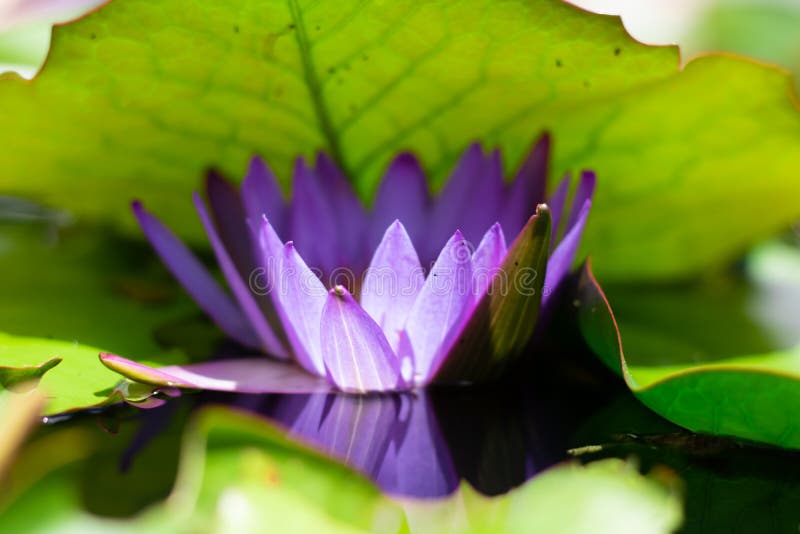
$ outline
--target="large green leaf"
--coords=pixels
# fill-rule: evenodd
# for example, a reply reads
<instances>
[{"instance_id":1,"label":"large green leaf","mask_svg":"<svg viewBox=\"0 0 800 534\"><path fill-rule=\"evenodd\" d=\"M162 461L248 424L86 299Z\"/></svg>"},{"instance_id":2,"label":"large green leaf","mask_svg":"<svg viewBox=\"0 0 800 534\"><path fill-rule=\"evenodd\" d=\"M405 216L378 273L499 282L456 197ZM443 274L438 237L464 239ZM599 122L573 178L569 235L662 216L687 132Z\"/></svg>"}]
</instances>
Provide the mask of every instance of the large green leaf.
<instances>
[{"instance_id":1,"label":"large green leaf","mask_svg":"<svg viewBox=\"0 0 800 534\"><path fill-rule=\"evenodd\" d=\"M791 246L774 244L764 246L749 259L745 273L708 279L689 286L676 287L608 288L608 300L587 267L583 270L575 298L581 328L589 344L608 366L620 373L639 399L652 409L672 421L693 431L733 436L793 448L800 448L800 429L795 422L800 405L800 252Z\"/></svg>"},{"instance_id":2,"label":"large green leaf","mask_svg":"<svg viewBox=\"0 0 800 534\"><path fill-rule=\"evenodd\" d=\"M393 153L407 148L418 153L438 185L466 143L476 138L503 147L509 163L516 164L540 130L551 129L556 138L555 173L587 166L599 171L600 183L586 241L604 275L619 277L674 277L688 274L730 257L800 214L800 190L795 155L800 147L800 120L785 73L730 57L702 57L680 71L675 48L648 48L628 38L617 19L592 15L554 0L423 2L240 0L234 3L180 0L117 0L77 23L56 30L48 64L33 84L14 79L0 80L0 162L8 190L69 207L84 216L110 218L131 226L126 204L139 196L183 234L200 236L188 195L205 167L214 165L239 178L251 153L263 153L286 180L292 157L325 148L351 175L361 193L368 196ZM740 216L745 205L769 206L755 219Z\"/></svg>"},{"instance_id":3,"label":"large green leaf","mask_svg":"<svg viewBox=\"0 0 800 534\"><path fill-rule=\"evenodd\" d=\"M504 496L488 499L467 488L447 500L391 500L358 474L286 438L283 431L256 417L220 407L206 409L193 419L184 437L176 483L170 497L128 520L103 520L84 511L74 492L75 481L87 475L81 464L97 465L97 440L91 438L89 427L66 428L34 441L29 452L24 450L12 473L15 481L25 482L25 490L6 496L2 519L5 528L22 531L97 532L198 532L262 532L267 525L274 532L449 532L453 533L526 532L671 532L681 523L680 495L668 481L641 476L633 465L615 459L583 467L571 463L552 470ZM34 460L52 449L52 459L43 473ZM576 505L583 514L568 513ZM40 476L33 481L31 472Z\"/></svg>"}]
</instances>

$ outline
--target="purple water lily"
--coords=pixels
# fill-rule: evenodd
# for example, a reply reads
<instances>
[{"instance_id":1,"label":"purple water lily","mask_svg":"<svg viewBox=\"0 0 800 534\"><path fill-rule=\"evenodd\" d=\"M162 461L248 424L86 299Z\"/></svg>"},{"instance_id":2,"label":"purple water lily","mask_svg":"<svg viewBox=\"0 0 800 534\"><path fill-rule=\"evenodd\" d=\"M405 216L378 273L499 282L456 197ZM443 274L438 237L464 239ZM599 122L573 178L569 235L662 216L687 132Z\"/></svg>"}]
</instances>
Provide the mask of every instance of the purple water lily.
<instances>
[{"instance_id":1,"label":"purple water lily","mask_svg":"<svg viewBox=\"0 0 800 534\"><path fill-rule=\"evenodd\" d=\"M240 343L299 366L268 358L220 361L155 369L112 355L101 355L104 364L132 379L153 384L228 391L310 393L335 389L355 393L408 390L432 383L474 381L494 377L524 348L534 331L541 311L548 310L552 294L569 272L591 204L595 178L589 171L582 175L565 218L569 181L566 177L548 198L545 193L550 138L544 136L534 147L512 182L504 182L499 150L486 154L477 143L467 149L441 192L433 197L417 159L405 153L394 159L380 185L372 209L364 207L337 166L321 154L312 169L301 158L295 166L292 201L285 201L275 176L260 159L254 158L240 191L213 172L206 181L208 205L195 193L195 206L235 299L231 299L184 244L137 202L133 211L150 243L182 286L225 333ZM506 234L516 236L508 248Z\"/></svg>"}]
</instances>

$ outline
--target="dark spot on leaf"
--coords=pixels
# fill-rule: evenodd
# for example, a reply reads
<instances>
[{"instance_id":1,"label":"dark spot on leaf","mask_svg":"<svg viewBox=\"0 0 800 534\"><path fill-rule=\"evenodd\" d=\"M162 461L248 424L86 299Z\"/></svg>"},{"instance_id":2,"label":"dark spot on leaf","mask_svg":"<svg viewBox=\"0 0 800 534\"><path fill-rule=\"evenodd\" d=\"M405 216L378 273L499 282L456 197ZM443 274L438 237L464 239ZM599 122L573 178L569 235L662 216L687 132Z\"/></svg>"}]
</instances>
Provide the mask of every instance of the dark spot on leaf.
<instances>
[{"instance_id":1,"label":"dark spot on leaf","mask_svg":"<svg viewBox=\"0 0 800 534\"><path fill-rule=\"evenodd\" d=\"M240 29L238 25L234 25L233 28L234 33L239 33Z\"/></svg>"},{"instance_id":2,"label":"dark spot on leaf","mask_svg":"<svg viewBox=\"0 0 800 534\"><path fill-rule=\"evenodd\" d=\"M96 34L95 33L91 33L90 35L90 39L93 40L97 39L96 38Z\"/></svg>"},{"instance_id":3,"label":"dark spot on leaf","mask_svg":"<svg viewBox=\"0 0 800 534\"><path fill-rule=\"evenodd\" d=\"M337 81L337 85L343 85L344 81L344 79L342 78L338 78Z\"/></svg>"},{"instance_id":4,"label":"dark spot on leaf","mask_svg":"<svg viewBox=\"0 0 800 534\"><path fill-rule=\"evenodd\" d=\"M296 24L292 23L288 25L288 29L290 30L294 30L295 29L295 25Z\"/></svg>"},{"instance_id":5,"label":"dark spot on leaf","mask_svg":"<svg viewBox=\"0 0 800 534\"><path fill-rule=\"evenodd\" d=\"M586 88L590 87L591 84L590 83L588 80L584 80L583 85Z\"/></svg>"},{"instance_id":6,"label":"dark spot on leaf","mask_svg":"<svg viewBox=\"0 0 800 534\"><path fill-rule=\"evenodd\" d=\"M619 56L621 52L621 50L618 46L616 49L615 47L614 54L615 56Z\"/></svg>"},{"instance_id":7,"label":"dark spot on leaf","mask_svg":"<svg viewBox=\"0 0 800 534\"><path fill-rule=\"evenodd\" d=\"M368 61L369 57L367 54L364 54L362 57L363 61Z\"/></svg>"},{"instance_id":8,"label":"dark spot on leaf","mask_svg":"<svg viewBox=\"0 0 800 534\"><path fill-rule=\"evenodd\" d=\"M517 262L516 260L514 263L514 266L518 266L519 264L518 260Z\"/></svg>"},{"instance_id":9,"label":"dark spot on leaf","mask_svg":"<svg viewBox=\"0 0 800 534\"><path fill-rule=\"evenodd\" d=\"M556 63L555 61L556 66L560 68L561 66L562 68L562 63L560 59L556 59Z\"/></svg>"},{"instance_id":10,"label":"dark spot on leaf","mask_svg":"<svg viewBox=\"0 0 800 534\"><path fill-rule=\"evenodd\" d=\"M337 70L333 67L329 67L327 71L330 74L334 74L336 71Z\"/></svg>"},{"instance_id":11,"label":"dark spot on leaf","mask_svg":"<svg viewBox=\"0 0 800 534\"><path fill-rule=\"evenodd\" d=\"M321 29L320 25L318 25L315 27L316 31L320 31Z\"/></svg>"}]
</instances>

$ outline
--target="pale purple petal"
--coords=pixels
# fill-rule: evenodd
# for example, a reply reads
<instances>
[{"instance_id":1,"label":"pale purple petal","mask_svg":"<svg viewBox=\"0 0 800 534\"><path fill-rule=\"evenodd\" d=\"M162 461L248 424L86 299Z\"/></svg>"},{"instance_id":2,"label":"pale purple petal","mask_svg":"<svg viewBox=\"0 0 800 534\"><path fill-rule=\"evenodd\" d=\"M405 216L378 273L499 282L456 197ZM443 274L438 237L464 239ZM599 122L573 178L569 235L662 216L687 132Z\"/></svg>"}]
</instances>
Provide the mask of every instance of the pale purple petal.
<instances>
[{"instance_id":1,"label":"pale purple petal","mask_svg":"<svg viewBox=\"0 0 800 534\"><path fill-rule=\"evenodd\" d=\"M500 223L495 223L485 234L477 248L473 254L472 263L473 288L474 302L477 303L486 291L491 281L499 270L507 253L507 247L504 234Z\"/></svg>"},{"instance_id":2,"label":"pale purple petal","mask_svg":"<svg viewBox=\"0 0 800 534\"><path fill-rule=\"evenodd\" d=\"M104 365L132 380L159 386L245 393L310 393L331 391L331 386L322 378L311 375L291 364L261 357L219 360L195 364L155 368L114 355L102 353L100 358Z\"/></svg>"},{"instance_id":3,"label":"pale purple petal","mask_svg":"<svg viewBox=\"0 0 800 534\"><path fill-rule=\"evenodd\" d=\"M290 210L289 234L309 266L329 273L338 266L340 234L337 225L337 217L319 182L318 178L302 159L298 159L295 165L292 196L293 198Z\"/></svg>"},{"instance_id":4,"label":"pale purple petal","mask_svg":"<svg viewBox=\"0 0 800 534\"><path fill-rule=\"evenodd\" d=\"M396 389L401 382L399 359L394 353L380 327L355 300L343 286L336 286L329 294L322 313L321 328L322 355L329 378L343 391L355 392L384 391Z\"/></svg>"},{"instance_id":5,"label":"pale purple petal","mask_svg":"<svg viewBox=\"0 0 800 534\"><path fill-rule=\"evenodd\" d=\"M256 347L260 345L259 340L246 317L234 302L224 291L190 250L165 226L156 218L144 209L141 203L137 201L132 204L133 211L146 237L168 269L205 313L214 321L226 335L246 346Z\"/></svg>"},{"instance_id":6,"label":"pale purple petal","mask_svg":"<svg viewBox=\"0 0 800 534\"><path fill-rule=\"evenodd\" d=\"M236 267L221 239L213 222L200 196L196 192L193 196L195 207L210 241L220 267L238 302L254 329L261 343L261 347L265 352L281 358L288 358L288 353L268 322L254 294L249 285L250 280L249 275L245 282ZM245 230L244 238L249 240L249 233ZM252 267L255 268L255 260Z\"/></svg>"},{"instance_id":7,"label":"pale purple petal","mask_svg":"<svg viewBox=\"0 0 800 534\"><path fill-rule=\"evenodd\" d=\"M395 220L400 220L417 246L427 241L428 223L432 203L425 175L418 161L412 154L404 153L397 156L389 166L378 189L372 209L372 219L371 223L373 230L370 240L372 247L377 246L383 237L384 229ZM419 250L420 255L433 257L437 253L427 250Z\"/></svg>"},{"instance_id":8,"label":"pale purple petal","mask_svg":"<svg viewBox=\"0 0 800 534\"><path fill-rule=\"evenodd\" d=\"M242 183L241 194L247 216L250 221L257 224L261 221L262 215L268 217L276 231L280 234L285 233L288 215L288 207L284 200L278 181L271 169L258 156L251 159L248 172Z\"/></svg>"},{"instance_id":9,"label":"pale purple petal","mask_svg":"<svg viewBox=\"0 0 800 534\"><path fill-rule=\"evenodd\" d=\"M473 300L472 287L472 254L468 244L460 231L456 231L442 250L413 306L406 324L406 330L413 353L415 382L422 383L429 378L429 374L434 365L443 355L443 349L449 346L449 337L458 331Z\"/></svg>"},{"instance_id":10,"label":"pale purple petal","mask_svg":"<svg viewBox=\"0 0 800 534\"><path fill-rule=\"evenodd\" d=\"M507 198L501 221L503 227L509 235L517 235L529 218L536 210L536 206L544 201L550 150L550 135L544 135L537 142L521 166L510 187L506 192Z\"/></svg>"},{"instance_id":11,"label":"pale purple petal","mask_svg":"<svg viewBox=\"0 0 800 534\"><path fill-rule=\"evenodd\" d=\"M288 242L278 251L273 251L280 260L272 282L272 294L277 306L296 359L308 372L322 376L326 375L322 357L320 341L320 321L327 294L324 286L299 255L292 242ZM271 247L275 247L275 236L266 220L262 233L264 243Z\"/></svg>"},{"instance_id":12,"label":"pale purple petal","mask_svg":"<svg viewBox=\"0 0 800 534\"><path fill-rule=\"evenodd\" d=\"M398 220L388 227L381 242L375 251L369 267L364 274L360 298L360 302L365 311L374 319L384 332L393 350L398 353L400 333L406 322L409 313L425 281L424 273L412 242L403 225Z\"/></svg>"},{"instance_id":13,"label":"pale purple petal","mask_svg":"<svg viewBox=\"0 0 800 534\"><path fill-rule=\"evenodd\" d=\"M570 177L568 173L562 180L552 194L547 198L547 204L551 211L552 221L550 246L551 250L555 247L557 235L564 211L569 188Z\"/></svg>"},{"instance_id":14,"label":"pale purple petal","mask_svg":"<svg viewBox=\"0 0 800 534\"><path fill-rule=\"evenodd\" d=\"M570 271L576 255L580 241L591 206L591 199L586 199L574 223L569 229L551 255L548 261L543 291L542 306L543 314L551 297L556 291L561 283Z\"/></svg>"}]
</instances>

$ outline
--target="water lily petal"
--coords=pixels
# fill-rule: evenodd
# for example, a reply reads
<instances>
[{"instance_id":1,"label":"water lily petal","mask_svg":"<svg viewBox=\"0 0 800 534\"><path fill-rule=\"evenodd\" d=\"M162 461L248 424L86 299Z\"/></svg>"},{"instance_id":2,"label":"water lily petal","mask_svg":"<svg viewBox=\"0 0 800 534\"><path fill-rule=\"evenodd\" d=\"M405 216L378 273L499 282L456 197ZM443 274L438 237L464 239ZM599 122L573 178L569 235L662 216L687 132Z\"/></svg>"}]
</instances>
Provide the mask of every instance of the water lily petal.
<instances>
[{"instance_id":1,"label":"water lily petal","mask_svg":"<svg viewBox=\"0 0 800 534\"><path fill-rule=\"evenodd\" d=\"M252 223L259 223L264 215L268 217L272 225L280 235L286 231L288 212L288 207L284 200L277 178L269 167L260 157L252 157L248 171L241 185L241 197L244 204L247 217Z\"/></svg>"},{"instance_id":2,"label":"water lily petal","mask_svg":"<svg viewBox=\"0 0 800 534\"><path fill-rule=\"evenodd\" d=\"M590 171L584 171L579 182L572 200L572 205L569 217L568 217L564 232L566 234L576 224L583 213L586 201L592 198L596 185L596 176L594 172Z\"/></svg>"},{"instance_id":3,"label":"water lily petal","mask_svg":"<svg viewBox=\"0 0 800 534\"><path fill-rule=\"evenodd\" d=\"M403 225L398 221L394 221L386 230L383 239L376 249L369 267L364 274L360 298L361 306L378 324L386 335L394 352L398 353L400 333L406 322L409 313L425 281L423 270L411 240Z\"/></svg>"},{"instance_id":4,"label":"water lily petal","mask_svg":"<svg viewBox=\"0 0 800 534\"><path fill-rule=\"evenodd\" d=\"M208 236L218 262L223 273L233 293L259 339L263 350L268 353L281 358L287 358L288 354L283 344L270 325L250 286L250 276L247 277L245 282L222 241L215 225L210 216L202 199L196 192L193 196L194 203L202 224ZM244 225L244 220L242 220L242 234L245 239L249 239L249 232ZM252 271L256 267L255 260L252 260Z\"/></svg>"},{"instance_id":5,"label":"water lily petal","mask_svg":"<svg viewBox=\"0 0 800 534\"><path fill-rule=\"evenodd\" d=\"M401 381L399 359L392 350L387 339L380 327L356 301L344 287L338 286L329 292L322 314L321 323L322 355L329 378L342 390L353 392L383 391L397 388Z\"/></svg>"},{"instance_id":6,"label":"water lily petal","mask_svg":"<svg viewBox=\"0 0 800 534\"><path fill-rule=\"evenodd\" d=\"M289 218L289 234L308 265L329 273L339 265L337 259L340 253L338 247L342 240L338 238L337 219L332 206L326 197L316 174L301 158L295 163L292 194L293 198Z\"/></svg>"},{"instance_id":7,"label":"water lily petal","mask_svg":"<svg viewBox=\"0 0 800 534\"><path fill-rule=\"evenodd\" d=\"M443 354L435 363L430 372L431 379L437 382L455 382L488 380L499 375L515 357L520 355L534 333L539 316L543 284L545 280L551 225L549 210L545 205L540 205L535 216L531 217L512 244L502 263L503 277L496 276L476 306L472 307L468 317L443 350Z\"/></svg>"},{"instance_id":8,"label":"water lily petal","mask_svg":"<svg viewBox=\"0 0 800 534\"><path fill-rule=\"evenodd\" d=\"M469 217L463 217L462 208L466 213L466 206L473 206L474 190L483 181L484 159L481 145L473 142L464 152L453 170L444 187L435 198L428 233L429 244L438 249L445 243L455 228L462 228ZM473 239L477 237L465 233L467 238Z\"/></svg>"},{"instance_id":9,"label":"water lily petal","mask_svg":"<svg viewBox=\"0 0 800 534\"><path fill-rule=\"evenodd\" d=\"M552 219L551 239L550 242L551 249L556 245L557 234L561 223L569 190L570 177L568 173L561 181L554 191L547 197L547 204L551 211Z\"/></svg>"},{"instance_id":10,"label":"water lily petal","mask_svg":"<svg viewBox=\"0 0 800 534\"><path fill-rule=\"evenodd\" d=\"M499 223L495 223L485 234L477 248L473 254L472 261L473 290L474 300L476 303L484 294L495 275L500 269L503 260L507 253L507 247L502 227Z\"/></svg>"},{"instance_id":11,"label":"water lily petal","mask_svg":"<svg viewBox=\"0 0 800 534\"><path fill-rule=\"evenodd\" d=\"M248 347L257 347L261 344L253 328L243 313L186 245L155 217L144 209L141 203L137 201L132 204L133 211L146 237L168 269L198 305L227 336Z\"/></svg>"},{"instance_id":12,"label":"water lily petal","mask_svg":"<svg viewBox=\"0 0 800 534\"><path fill-rule=\"evenodd\" d=\"M395 220L401 220L416 246L420 257L425 261L437 253L422 248L422 244L427 242L428 221L432 207L432 202L424 172L415 156L408 153L402 153L396 157L389 166L378 188L371 213L373 233L369 241L373 247L378 245L383 238L385 229Z\"/></svg>"},{"instance_id":13,"label":"water lily petal","mask_svg":"<svg viewBox=\"0 0 800 534\"><path fill-rule=\"evenodd\" d=\"M131 380L159 386L245 393L306 393L327 392L332 389L325 379L306 373L294 365L262 357L219 360L195 364L154 368L116 355L103 353L99 357L105 366Z\"/></svg>"},{"instance_id":14,"label":"water lily petal","mask_svg":"<svg viewBox=\"0 0 800 534\"><path fill-rule=\"evenodd\" d=\"M461 232L457 230L442 250L436 262L432 268L409 314L405 329L413 352L415 380L418 383L426 381L435 361L440 357L442 348L448 345L451 332L459 328L465 317L465 313L472 301L472 254L468 244Z\"/></svg>"},{"instance_id":15,"label":"water lily petal","mask_svg":"<svg viewBox=\"0 0 800 534\"><path fill-rule=\"evenodd\" d=\"M561 283L569 273L575 258L583 231L591 208L591 199L586 199L575 220L551 255L548 263L542 298L542 308L545 309Z\"/></svg>"},{"instance_id":16,"label":"water lily petal","mask_svg":"<svg viewBox=\"0 0 800 534\"><path fill-rule=\"evenodd\" d=\"M506 203L501 220L502 226L509 235L516 235L535 211L537 205L544 201L551 141L549 134L544 134L536 143L524 161L507 192Z\"/></svg>"},{"instance_id":17,"label":"water lily petal","mask_svg":"<svg viewBox=\"0 0 800 534\"><path fill-rule=\"evenodd\" d=\"M277 306L296 359L308 372L321 376L325 376L325 368L322 357L320 341L320 321L327 294L324 286L299 255L291 241L282 246L280 251L275 251L279 259L272 282L272 294ZM275 237L268 237L271 228L265 220L265 243L272 242L269 246L274 247Z\"/></svg>"},{"instance_id":18,"label":"water lily petal","mask_svg":"<svg viewBox=\"0 0 800 534\"><path fill-rule=\"evenodd\" d=\"M347 238L339 241L336 260L336 267L346 266L358 270L363 269L369 257L368 243L365 237L368 220L367 212L352 186L336 163L325 153L319 152L316 161L315 170L328 203L333 207L333 212L336 219L336 231Z\"/></svg>"}]
</instances>

